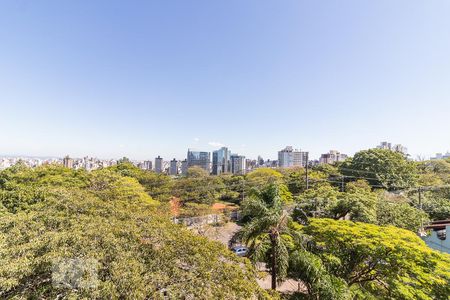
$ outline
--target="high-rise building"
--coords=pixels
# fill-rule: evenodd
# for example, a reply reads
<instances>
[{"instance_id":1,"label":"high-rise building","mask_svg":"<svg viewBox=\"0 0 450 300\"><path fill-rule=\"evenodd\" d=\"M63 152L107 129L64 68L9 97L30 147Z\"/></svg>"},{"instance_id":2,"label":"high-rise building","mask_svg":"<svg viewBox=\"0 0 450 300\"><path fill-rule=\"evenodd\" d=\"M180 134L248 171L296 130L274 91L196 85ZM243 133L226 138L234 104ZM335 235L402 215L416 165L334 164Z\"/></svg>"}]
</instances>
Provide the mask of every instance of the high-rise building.
<instances>
[{"instance_id":1,"label":"high-rise building","mask_svg":"<svg viewBox=\"0 0 450 300\"><path fill-rule=\"evenodd\" d=\"M230 157L231 173L235 174L244 175L246 172L246 161L245 156L240 156L236 154L234 154Z\"/></svg>"},{"instance_id":2,"label":"high-rise building","mask_svg":"<svg viewBox=\"0 0 450 300\"><path fill-rule=\"evenodd\" d=\"M185 176L186 174L187 176L188 165L187 160L183 160L182 162L181 160L181 174Z\"/></svg>"},{"instance_id":3,"label":"high-rise building","mask_svg":"<svg viewBox=\"0 0 450 300\"><path fill-rule=\"evenodd\" d=\"M178 162L174 157L174 159L170 161L169 174L170 175L178 175Z\"/></svg>"},{"instance_id":4,"label":"high-rise building","mask_svg":"<svg viewBox=\"0 0 450 300\"><path fill-rule=\"evenodd\" d=\"M212 170L212 174L215 175L221 175L219 174L230 172L230 161L231 151L226 147L222 147L222 148L213 152Z\"/></svg>"},{"instance_id":5,"label":"high-rise building","mask_svg":"<svg viewBox=\"0 0 450 300\"><path fill-rule=\"evenodd\" d=\"M401 153L406 155L407 153L407 148L400 144L396 144L392 145L392 143L388 142L381 142L380 145L377 146L378 149L385 149Z\"/></svg>"},{"instance_id":6,"label":"high-rise building","mask_svg":"<svg viewBox=\"0 0 450 300\"><path fill-rule=\"evenodd\" d=\"M278 152L278 166L282 168L292 167L296 166L300 166L305 167L307 162L308 156L308 152L306 152L299 150L295 149L295 150L290 146L286 146L285 148Z\"/></svg>"},{"instance_id":7,"label":"high-rise building","mask_svg":"<svg viewBox=\"0 0 450 300\"><path fill-rule=\"evenodd\" d=\"M64 167L72 169L74 164L74 160L68 156L66 156L65 158L64 156L63 163Z\"/></svg>"},{"instance_id":8,"label":"high-rise building","mask_svg":"<svg viewBox=\"0 0 450 300\"><path fill-rule=\"evenodd\" d=\"M155 157L155 172L158 173L162 173L163 171L163 160L159 155L156 159Z\"/></svg>"},{"instance_id":9,"label":"high-rise building","mask_svg":"<svg viewBox=\"0 0 450 300\"><path fill-rule=\"evenodd\" d=\"M450 158L450 153L448 150L447 153L443 154L444 153L436 153L436 156L435 157L431 157L431 160L437 160Z\"/></svg>"},{"instance_id":10,"label":"high-rise building","mask_svg":"<svg viewBox=\"0 0 450 300\"><path fill-rule=\"evenodd\" d=\"M152 161L146 160L148 161L144 161L143 163L143 167L141 167L145 170L152 170Z\"/></svg>"},{"instance_id":11,"label":"high-rise building","mask_svg":"<svg viewBox=\"0 0 450 300\"><path fill-rule=\"evenodd\" d=\"M187 161L188 168L195 166L197 166L203 169L209 173L210 173L210 169L211 161L210 154L209 152L197 151L193 151L189 149L188 148Z\"/></svg>"},{"instance_id":12,"label":"high-rise building","mask_svg":"<svg viewBox=\"0 0 450 300\"><path fill-rule=\"evenodd\" d=\"M319 163L324 164L332 164L336 162L344 161L348 156L345 154L343 154L338 151L334 150L330 150L329 153L322 154L319 160Z\"/></svg>"}]
</instances>

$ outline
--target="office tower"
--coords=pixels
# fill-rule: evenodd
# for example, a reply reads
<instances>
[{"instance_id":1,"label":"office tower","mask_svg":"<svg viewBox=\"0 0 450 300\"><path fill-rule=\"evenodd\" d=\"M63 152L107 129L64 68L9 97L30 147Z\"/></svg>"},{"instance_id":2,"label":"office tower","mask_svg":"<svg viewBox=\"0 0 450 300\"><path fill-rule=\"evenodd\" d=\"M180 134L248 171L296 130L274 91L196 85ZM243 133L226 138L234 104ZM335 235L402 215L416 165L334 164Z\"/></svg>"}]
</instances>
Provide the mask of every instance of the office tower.
<instances>
[{"instance_id":1,"label":"office tower","mask_svg":"<svg viewBox=\"0 0 450 300\"><path fill-rule=\"evenodd\" d=\"M231 170L232 174L244 175L246 172L246 161L245 156L240 156L236 154L232 154L230 158Z\"/></svg>"},{"instance_id":2,"label":"office tower","mask_svg":"<svg viewBox=\"0 0 450 300\"><path fill-rule=\"evenodd\" d=\"M186 174L187 176L188 164L186 159L182 161L181 164L181 174L185 176Z\"/></svg>"},{"instance_id":3,"label":"office tower","mask_svg":"<svg viewBox=\"0 0 450 300\"><path fill-rule=\"evenodd\" d=\"M226 147L222 147L222 148L213 152L212 173L214 175L219 175L223 173L226 173L230 171L230 165L229 167L230 161L231 151Z\"/></svg>"},{"instance_id":4,"label":"office tower","mask_svg":"<svg viewBox=\"0 0 450 300\"><path fill-rule=\"evenodd\" d=\"M210 167L211 161L209 152L197 151L193 151L189 149L188 148L187 161L188 168L195 166L197 166L203 169L209 173L210 173Z\"/></svg>"},{"instance_id":5,"label":"office tower","mask_svg":"<svg viewBox=\"0 0 450 300\"><path fill-rule=\"evenodd\" d=\"M146 170L152 170L152 161L147 161L149 160L143 162L143 169Z\"/></svg>"},{"instance_id":6,"label":"office tower","mask_svg":"<svg viewBox=\"0 0 450 300\"><path fill-rule=\"evenodd\" d=\"M162 173L163 169L163 160L159 155L156 159L155 157L155 172L158 173Z\"/></svg>"},{"instance_id":7,"label":"office tower","mask_svg":"<svg viewBox=\"0 0 450 300\"><path fill-rule=\"evenodd\" d=\"M447 153L443 154L444 153L436 153L436 156L435 157L431 157L431 160L435 160L446 159L450 158L450 153L448 150Z\"/></svg>"},{"instance_id":8,"label":"office tower","mask_svg":"<svg viewBox=\"0 0 450 300\"><path fill-rule=\"evenodd\" d=\"M340 162L345 160L348 156L345 154L343 154L338 151L334 150L330 150L329 153L322 154L319 160L319 163L324 164L332 164L336 162Z\"/></svg>"},{"instance_id":9,"label":"office tower","mask_svg":"<svg viewBox=\"0 0 450 300\"><path fill-rule=\"evenodd\" d=\"M170 175L178 175L178 162L174 157L174 159L170 161L169 174Z\"/></svg>"},{"instance_id":10,"label":"office tower","mask_svg":"<svg viewBox=\"0 0 450 300\"><path fill-rule=\"evenodd\" d=\"M380 145L377 146L378 149L385 149L401 153L406 155L407 153L407 148L400 144L391 145L393 144L389 142L381 142Z\"/></svg>"},{"instance_id":11,"label":"office tower","mask_svg":"<svg viewBox=\"0 0 450 300\"><path fill-rule=\"evenodd\" d=\"M65 158L64 156L63 163L64 167L72 169L73 168L74 160L68 156L66 156Z\"/></svg>"},{"instance_id":12,"label":"office tower","mask_svg":"<svg viewBox=\"0 0 450 300\"><path fill-rule=\"evenodd\" d=\"M391 143L385 142L381 142L380 145L379 145L376 147L380 149L384 149L391 150L392 148L392 147Z\"/></svg>"},{"instance_id":13,"label":"office tower","mask_svg":"<svg viewBox=\"0 0 450 300\"><path fill-rule=\"evenodd\" d=\"M299 150L295 149L295 150L290 146L286 146L285 149L280 150L278 153L278 166L282 168L292 167L296 166L300 166L305 167L307 162L308 152L306 152Z\"/></svg>"}]
</instances>

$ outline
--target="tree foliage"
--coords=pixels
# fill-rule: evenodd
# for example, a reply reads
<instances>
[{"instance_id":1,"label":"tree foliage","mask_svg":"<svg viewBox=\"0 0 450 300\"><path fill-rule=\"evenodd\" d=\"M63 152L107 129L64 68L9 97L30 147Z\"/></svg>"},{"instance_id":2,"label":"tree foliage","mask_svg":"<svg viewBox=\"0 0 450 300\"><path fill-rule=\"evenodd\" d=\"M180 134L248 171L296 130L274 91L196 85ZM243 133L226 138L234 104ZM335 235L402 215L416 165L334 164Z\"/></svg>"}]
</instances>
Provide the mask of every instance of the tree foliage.
<instances>
[{"instance_id":1,"label":"tree foliage","mask_svg":"<svg viewBox=\"0 0 450 300\"><path fill-rule=\"evenodd\" d=\"M241 240L249 246L251 253L250 258L255 262L263 261L270 267L272 278L272 289L276 289L276 283L281 281L286 277L287 273L289 255L288 250L291 241L289 225L290 217L288 213L283 209L283 203L277 184L270 184L258 193L244 200L241 207L243 216L248 218L249 220L237 234L237 239Z\"/></svg>"},{"instance_id":2,"label":"tree foliage","mask_svg":"<svg viewBox=\"0 0 450 300\"><path fill-rule=\"evenodd\" d=\"M9 196L1 199L9 208L10 201L3 201L30 188L33 193L42 188L42 197L37 201L31 202L29 197L14 196L17 202L7 210L0 213L0 298L33 299L75 298L92 299L161 299L167 297L174 299L186 298L205 299L248 299L268 296L256 285L254 270L246 260L237 257L220 244L208 241L173 223L159 211L157 202L149 196L135 178L121 175L114 170L102 170L82 174L59 167L48 166L37 169L13 169L1 173L1 191L7 191ZM79 270L78 277L72 278L74 270ZM21 199L27 200L23 206ZM68 179L60 181L61 176Z\"/></svg>"},{"instance_id":3,"label":"tree foliage","mask_svg":"<svg viewBox=\"0 0 450 300\"><path fill-rule=\"evenodd\" d=\"M382 187L389 190L393 190L412 187L417 183L418 175L418 171L415 164L404 157L403 154L394 151L383 149L368 149L356 153L353 158L346 160L339 168L342 174L356 178L366 177L370 184L377 187Z\"/></svg>"},{"instance_id":4,"label":"tree foliage","mask_svg":"<svg viewBox=\"0 0 450 300\"><path fill-rule=\"evenodd\" d=\"M349 221L337 221L329 219L312 219L309 225L303 228L303 232L309 235L316 246L314 253L320 257L326 268L332 275L343 279L358 298L397 299L447 299L450 294L450 256L430 249L418 236L409 231L390 226L384 227L363 223L356 223Z\"/></svg>"}]
</instances>

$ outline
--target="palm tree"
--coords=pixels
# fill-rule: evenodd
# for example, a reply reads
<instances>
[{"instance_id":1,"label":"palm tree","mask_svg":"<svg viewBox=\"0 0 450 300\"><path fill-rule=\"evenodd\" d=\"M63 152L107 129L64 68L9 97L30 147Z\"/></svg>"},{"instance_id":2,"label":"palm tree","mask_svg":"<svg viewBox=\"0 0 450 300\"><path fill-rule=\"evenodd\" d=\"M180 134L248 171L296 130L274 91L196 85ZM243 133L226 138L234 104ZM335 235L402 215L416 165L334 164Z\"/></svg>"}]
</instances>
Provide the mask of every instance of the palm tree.
<instances>
[{"instance_id":1,"label":"palm tree","mask_svg":"<svg viewBox=\"0 0 450 300\"><path fill-rule=\"evenodd\" d=\"M272 289L276 289L276 284L284 279L287 273L289 258L288 245L290 233L288 225L290 218L289 213L283 209L283 203L279 192L278 185L271 184L259 191L254 191L250 197L243 201L241 206L243 218L249 220L236 235L236 238L240 240L249 247L250 258L254 263L262 261L266 262L270 267L272 280L271 285Z\"/></svg>"}]
</instances>

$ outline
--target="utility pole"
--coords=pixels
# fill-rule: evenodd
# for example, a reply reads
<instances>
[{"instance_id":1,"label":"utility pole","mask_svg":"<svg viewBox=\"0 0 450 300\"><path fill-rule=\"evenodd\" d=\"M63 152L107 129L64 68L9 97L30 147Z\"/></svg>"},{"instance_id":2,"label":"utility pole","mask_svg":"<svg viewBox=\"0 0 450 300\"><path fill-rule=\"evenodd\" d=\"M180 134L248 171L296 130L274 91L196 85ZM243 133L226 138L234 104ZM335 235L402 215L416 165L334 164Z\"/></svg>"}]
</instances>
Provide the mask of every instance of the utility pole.
<instances>
[{"instance_id":1,"label":"utility pole","mask_svg":"<svg viewBox=\"0 0 450 300\"><path fill-rule=\"evenodd\" d=\"M421 191L422 191L421 187L418 188L419 200L419 206L420 210L423 210L422 203L422 195Z\"/></svg>"},{"instance_id":2,"label":"utility pole","mask_svg":"<svg viewBox=\"0 0 450 300\"><path fill-rule=\"evenodd\" d=\"M306 155L306 159L305 174L306 186L306 190L310 189L309 188L308 170L309 166L309 162L308 157L309 153L307 151Z\"/></svg>"}]
</instances>

